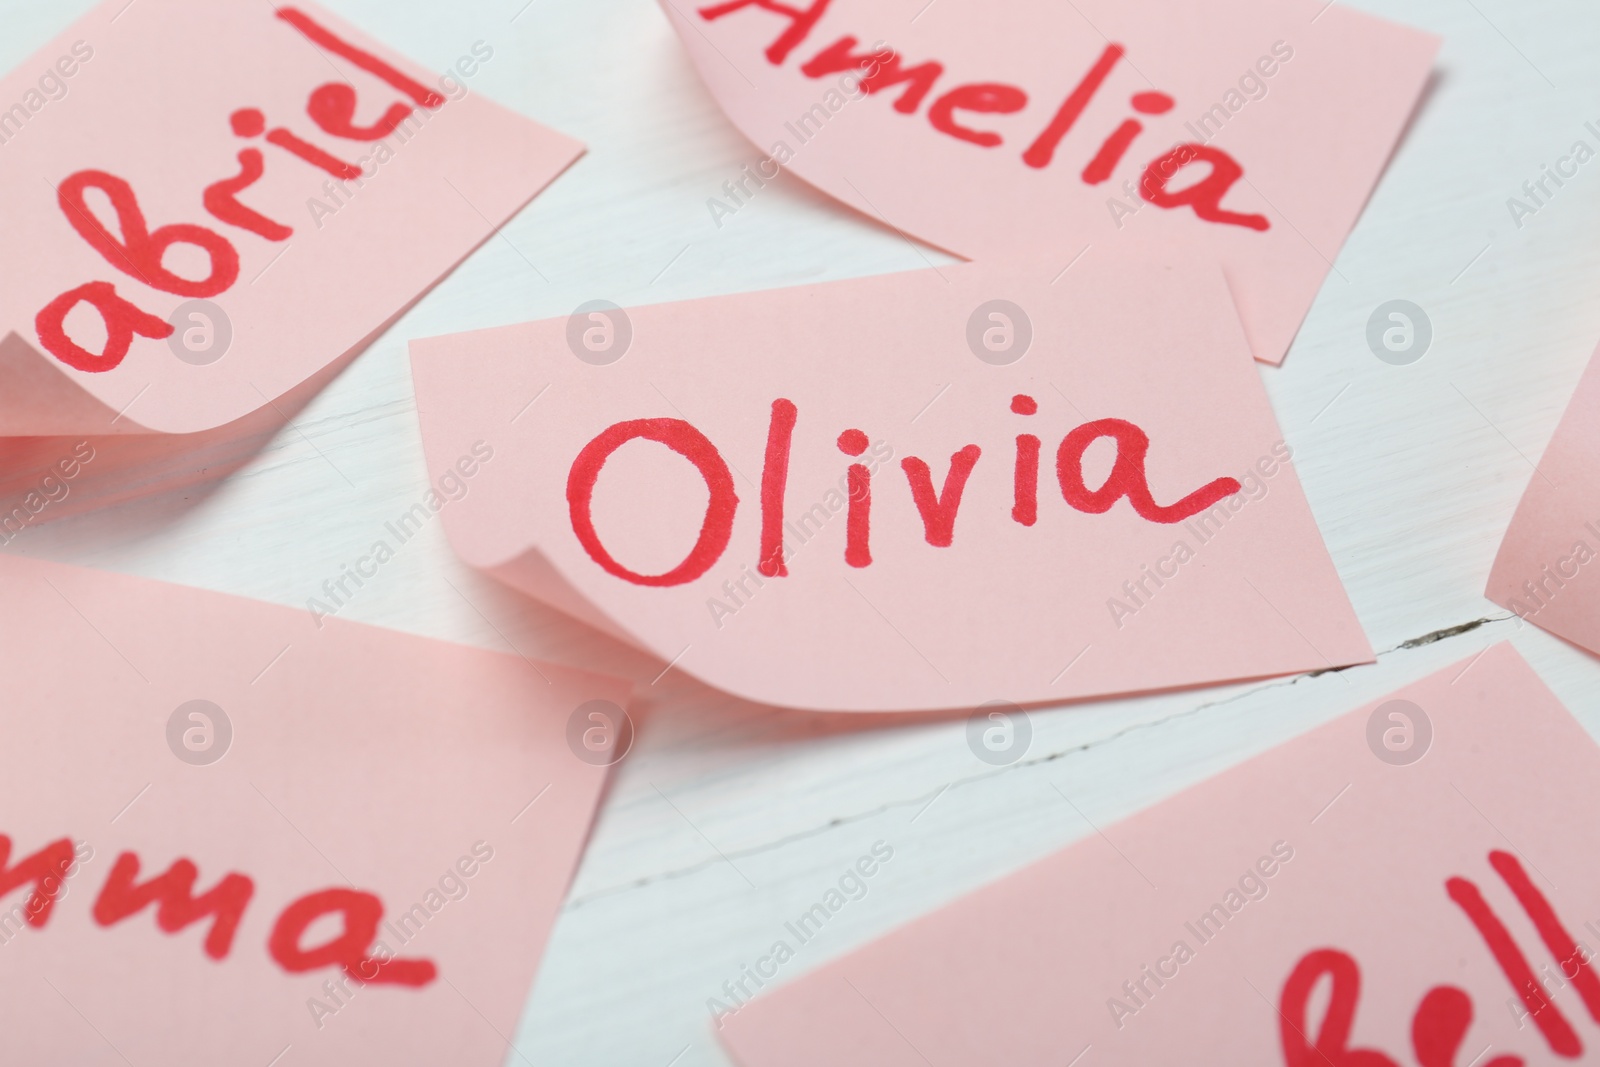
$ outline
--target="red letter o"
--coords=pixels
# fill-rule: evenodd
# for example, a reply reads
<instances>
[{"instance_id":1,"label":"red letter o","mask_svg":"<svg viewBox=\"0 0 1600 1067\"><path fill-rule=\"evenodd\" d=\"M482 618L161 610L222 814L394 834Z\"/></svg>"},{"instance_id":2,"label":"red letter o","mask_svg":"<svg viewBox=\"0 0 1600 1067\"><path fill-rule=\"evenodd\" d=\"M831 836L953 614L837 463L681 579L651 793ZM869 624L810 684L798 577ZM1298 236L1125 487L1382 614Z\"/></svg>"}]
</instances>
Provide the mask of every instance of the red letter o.
<instances>
[{"instance_id":1,"label":"red letter o","mask_svg":"<svg viewBox=\"0 0 1600 1067\"><path fill-rule=\"evenodd\" d=\"M650 586L671 586L690 582L704 574L719 558L729 542L738 501L729 469L711 441L692 425L680 419L660 418L625 421L612 425L587 444L573 462L566 490L574 533L591 558L609 573L635 584ZM679 565L660 575L641 575L619 564L602 545L594 526L591 511L592 496L600 473L607 460L623 443L642 438L663 444L696 465L710 493L704 520L694 547Z\"/></svg>"}]
</instances>

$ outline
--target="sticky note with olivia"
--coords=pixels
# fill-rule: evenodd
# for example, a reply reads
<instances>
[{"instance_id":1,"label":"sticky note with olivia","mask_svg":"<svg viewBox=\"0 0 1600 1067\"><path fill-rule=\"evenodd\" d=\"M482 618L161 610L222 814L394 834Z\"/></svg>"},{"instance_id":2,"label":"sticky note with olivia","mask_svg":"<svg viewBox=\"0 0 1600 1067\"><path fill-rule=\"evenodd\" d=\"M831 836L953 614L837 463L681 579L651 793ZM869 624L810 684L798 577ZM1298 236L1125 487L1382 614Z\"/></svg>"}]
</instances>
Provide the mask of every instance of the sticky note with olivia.
<instances>
[{"instance_id":1,"label":"sticky note with olivia","mask_svg":"<svg viewBox=\"0 0 1600 1067\"><path fill-rule=\"evenodd\" d=\"M1315 526L1218 271L1103 258L1070 271L968 265L625 310L598 300L562 319L413 342L413 372L430 470L443 471L475 440L492 444L497 460L445 516L449 540L467 561L715 686L757 702L836 711L972 707L989 700L1034 703L1293 672L1364 661L1372 655Z\"/></svg>"}]
</instances>

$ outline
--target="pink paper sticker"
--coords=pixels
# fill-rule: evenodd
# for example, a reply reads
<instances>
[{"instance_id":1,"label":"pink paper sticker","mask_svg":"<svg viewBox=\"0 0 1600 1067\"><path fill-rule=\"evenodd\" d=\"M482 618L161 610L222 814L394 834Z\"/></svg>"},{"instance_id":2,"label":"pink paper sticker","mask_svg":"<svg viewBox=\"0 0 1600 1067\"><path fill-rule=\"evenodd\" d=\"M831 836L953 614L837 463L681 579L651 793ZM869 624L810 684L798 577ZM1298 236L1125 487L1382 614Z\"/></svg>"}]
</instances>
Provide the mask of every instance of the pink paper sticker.
<instances>
[{"instance_id":1,"label":"pink paper sticker","mask_svg":"<svg viewBox=\"0 0 1600 1067\"><path fill-rule=\"evenodd\" d=\"M0 659L7 682L0 781L0 1016L7 1062L76 1064L355 1063L445 1063L491 1067L504 1063L546 939L578 861L608 769L630 741L626 682L332 619L317 623L307 612L133 578L0 555L0 593L7 607Z\"/></svg>"},{"instance_id":2,"label":"pink paper sticker","mask_svg":"<svg viewBox=\"0 0 1600 1067\"><path fill-rule=\"evenodd\" d=\"M1509 645L1500 645L1350 714L1047 858L830 964L750 1000L719 994L708 1004L739 1067L927 1067L1059 1067L1066 1064L1280 1064L1284 1067L1508 1067L1573 1059L1600 1045L1600 982L1593 961L1600 938L1600 845L1591 814L1600 797L1600 755L1592 740Z\"/></svg>"},{"instance_id":3,"label":"pink paper sticker","mask_svg":"<svg viewBox=\"0 0 1600 1067\"><path fill-rule=\"evenodd\" d=\"M1600 549L1600 361L1592 358L1520 501L1500 547L1488 581L1487 597L1524 619L1600 655L1600 567L1594 564Z\"/></svg>"},{"instance_id":4,"label":"pink paper sticker","mask_svg":"<svg viewBox=\"0 0 1600 1067\"><path fill-rule=\"evenodd\" d=\"M881 223L969 258L1055 257L1057 269L1088 249L1130 244L1155 255L1192 254L1224 266L1254 355L1279 363L1375 184L1424 88L1439 41L1433 36L1318 0L1235 0L1176 6L1156 0L1027 1L1001 5L929 3L925 0L661 0L715 102L764 155L707 199L712 221L723 227L781 170L789 171Z\"/></svg>"},{"instance_id":5,"label":"pink paper sticker","mask_svg":"<svg viewBox=\"0 0 1600 1067\"><path fill-rule=\"evenodd\" d=\"M582 145L483 99L466 76L494 58L493 46L481 41L444 75L423 71L313 4L219 4L196 0L107 0L0 81L0 202L4 203L6 246L0 268L0 436L190 433L222 426L270 404L369 341L575 159Z\"/></svg>"},{"instance_id":6,"label":"pink paper sticker","mask_svg":"<svg viewBox=\"0 0 1600 1067\"><path fill-rule=\"evenodd\" d=\"M1313 522L1218 271L1110 261L1051 280L1052 272L970 265L625 310L594 301L565 318L412 343L413 373L431 478L443 477L477 440L495 449L467 495L444 512L448 538L466 561L718 687L753 701L800 708L873 711L973 707L992 699L1023 704L1324 668L1367 660L1372 655Z\"/></svg>"}]
</instances>

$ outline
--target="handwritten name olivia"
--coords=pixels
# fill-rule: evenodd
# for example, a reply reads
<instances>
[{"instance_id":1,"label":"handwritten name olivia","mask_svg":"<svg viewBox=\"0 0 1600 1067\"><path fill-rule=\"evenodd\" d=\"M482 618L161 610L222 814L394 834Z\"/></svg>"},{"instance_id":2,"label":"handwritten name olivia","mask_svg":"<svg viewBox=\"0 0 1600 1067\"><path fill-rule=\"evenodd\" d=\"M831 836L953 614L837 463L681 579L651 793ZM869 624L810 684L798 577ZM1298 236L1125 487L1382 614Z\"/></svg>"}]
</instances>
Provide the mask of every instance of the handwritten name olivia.
<instances>
[{"instance_id":1,"label":"handwritten name olivia","mask_svg":"<svg viewBox=\"0 0 1600 1067\"><path fill-rule=\"evenodd\" d=\"M680 585L699 579L721 558L731 539L739 501L730 467L714 443L690 422L672 418L644 418L615 423L588 441L570 467L566 493L573 533L590 558L606 572L635 585L659 588ZM623 445L639 440L658 442L689 461L703 479L709 493L697 541L679 564L664 572L646 575L626 567L607 549L595 523L591 503L606 462ZM1133 422L1117 418L1103 418L1080 425L1066 434L1055 450L1056 477L1062 497L1071 508L1089 514L1105 514L1124 499L1138 516L1151 523L1176 524L1241 491L1240 481L1230 477L1215 478L1167 505L1154 499L1146 473L1151 438ZM794 402L782 397L772 402L760 487L761 524L758 573L767 578L786 577L792 552L786 541L785 503L791 450L799 412ZM953 544L963 492L983 453L975 442L957 449L949 458L940 488L935 485L933 464L918 456L907 456L899 463L929 546L947 548ZM851 462L845 472L846 535L843 560L852 567L865 568L874 562L871 536L874 472L865 462ZM1043 441L1031 432L1015 436L1012 520L1029 528L1038 522L1038 480ZM1089 488L1084 473L1084 453L1102 437L1113 441L1117 452L1108 477L1098 488ZM862 429L846 428L836 438L837 449L852 460L863 456L870 442ZM1011 412L1026 418L1036 414L1039 406L1033 397L1021 393L1012 398Z\"/></svg>"}]
</instances>

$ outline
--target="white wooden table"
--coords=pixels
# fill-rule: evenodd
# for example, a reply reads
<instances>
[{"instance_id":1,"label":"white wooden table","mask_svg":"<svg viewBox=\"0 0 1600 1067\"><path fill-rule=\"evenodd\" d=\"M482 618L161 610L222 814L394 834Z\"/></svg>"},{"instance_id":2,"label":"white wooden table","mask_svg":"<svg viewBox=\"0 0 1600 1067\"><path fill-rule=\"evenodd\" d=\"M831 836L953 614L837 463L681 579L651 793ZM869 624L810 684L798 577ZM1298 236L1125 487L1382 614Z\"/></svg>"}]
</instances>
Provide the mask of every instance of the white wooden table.
<instances>
[{"instance_id":1,"label":"white wooden table","mask_svg":"<svg viewBox=\"0 0 1600 1067\"><path fill-rule=\"evenodd\" d=\"M1315 513L1380 662L1338 673L1038 712L1028 757L1004 770L979 763L964 743L964 719L817 716L755 707L711 691L655 663L473 574L453 557L436 523L424 529L341 614L370 623L628 674L646 691L646 714L634 752L620 769L557 927L508 1063L725 1065L705 1006L878 839L894 847L894 860L780 974L786 980L966 891L1102 826L1407 681L1509 638L1593 732L1600 732L1600 662L1514 619L1480 595L1500 536L1600 333L1600 161L1593 161L1519 229L1505 202L1581 137L1600 147L1583 123L1600 119L1600 9L1585 0L1361 0L1359 5L1443 35L1446 41L1429 94L1281 369L1261 369ZM408 338L559 315L594 297L636 304L922 267L924 253L785 177L718 229L705 202L758 153L721 118L652 0L326 0L335 9L399 50L441 71L480 38L495 50L470 87L588 143L589 154L368 350L242 471L205 490L39 525L6 549L300 606L420 495L425 481L405 346ZM1369 313L1389 298L1412 299L1430 314L1436 338L1422 361L1400 368L1376 360L1363 339ZM0 0L0 67L12 67L89 6L89 0Z\"/></svg>"}]
</instances>

